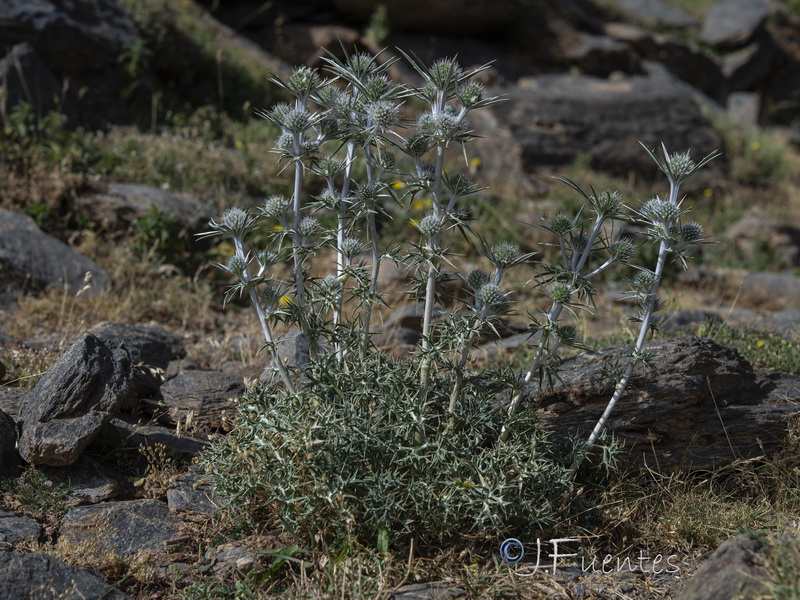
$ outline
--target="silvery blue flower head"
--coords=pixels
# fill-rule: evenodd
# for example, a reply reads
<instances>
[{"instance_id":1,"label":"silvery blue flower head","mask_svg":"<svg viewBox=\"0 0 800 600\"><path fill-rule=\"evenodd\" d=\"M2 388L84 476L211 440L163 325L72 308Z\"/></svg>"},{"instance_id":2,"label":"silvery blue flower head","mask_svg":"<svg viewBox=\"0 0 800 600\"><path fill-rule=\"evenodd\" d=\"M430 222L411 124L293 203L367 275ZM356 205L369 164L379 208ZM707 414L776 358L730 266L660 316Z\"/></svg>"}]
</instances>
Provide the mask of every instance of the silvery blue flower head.
<instances>
[{"instance_id":1,"label":"silvery blue flower head","mask_svg":"<svg viewBox=\"0 0 800 600\"><path fill-rule=\"evenodd\" d=\"M651 149L644 144L640 142L641 144L660 169L667 177L673 187L678 186L690 176L703 167L716 157L720 156L720 152L716 150L712 152L698 162L692 161L689 151L681 153L679 152L670 154L663 143L661 145L661 158L657 155L655 150Z\"/></svg>"}]
</instances>

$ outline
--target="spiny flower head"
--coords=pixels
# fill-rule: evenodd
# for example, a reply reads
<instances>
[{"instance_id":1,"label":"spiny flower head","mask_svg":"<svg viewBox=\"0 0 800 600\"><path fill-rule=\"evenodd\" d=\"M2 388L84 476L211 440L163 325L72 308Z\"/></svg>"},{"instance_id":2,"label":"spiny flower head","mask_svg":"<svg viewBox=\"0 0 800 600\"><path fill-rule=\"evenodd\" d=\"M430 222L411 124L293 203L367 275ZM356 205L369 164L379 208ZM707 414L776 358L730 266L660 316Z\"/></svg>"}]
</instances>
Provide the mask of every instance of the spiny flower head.
<instances>
[{"instance_id":1,"label":"spiny flower head","mask_svg":"<svg viewBox=\"0 0 800 600\"><path fill-rule=\"evenodd\" d=\"M306 240L316 234L320 229L319 221L313 217L307 216L301 220L298 226L298 232L302 238Z\"/></svg>"},{"instance_id":2,"label":"spiny flower head","mask_svg":"<svg viewBox=\"0 0 800 600\"><path fill-rule=\"evenodd\" d=\"M521 256L519 246L511 242L506 241L502 241L492 247L491 252L491 258L496 267L503 269L505 269L516 265Z\"/></svg>"},{"instance_id":3,"label":"spiny flower head","mask_svg":"<svg viewBox=\"0 0 800 600\"><path fill-rule=\"evenodd\" d=\"M344 257L350 261L364 250L364 246L357 238L345 238L342 242L339 249Z\"/></svg>"},{"instance_id":4,"label":"spiny flower head","mask_svg":"<svg viewBox=\"0 0 800 600\"><path fill-rule=\"evenodd\" d=\"M572 287L564 283L558 283L552 287L549 293L550 297L554 303L563 305L568 303L572 294Z\"/></svg>"},{"instance_id":5,"label":"spiny flower head","mask_svg":"<svg viewBox=\"0 0 800 600\"><path fill-rule=\"evenodd\" d=\"M397 123L400 119L400 114L397 105L389 101L383 100L369 103L366 107L367 121L367 128L371 131L381 132L388 129Z\"/></svg>"},{"instance_id":6,"label":"spiny flower head","mask_svg":"<svg viewBox=\"0 0 800 600\"><path fill-rule=\"evenodd\" d=\"M661 224L668 226L676 221L683 213L679 205L676 201L669 199L662 199L657 196L646 202L639 211L642 216L653 224Z\"/></svg>"},{"instance_id":7,"label":"spiny flower head","mask_svg":"<svg viewBox=\"0 0 800 600\"><path fill-rule=\"evenodd\" d=\"M480 103L483 98L483 93L484 89L483 85L477 82L470 81L460 87L457 93L459 100L464 107L470 108Z\"/></svg>"},{"instance_id":8,"label":"spiny flower head","mask_svg":"<svg viewBox=\"0 0 800 600\"><path fill-rule=\"evenodd\" d=\"M612 259L617 262L626 263L636 254L636 248L632 240L628 238L623 238L612 244L609 250Z\"/></svg>"},{"instance_id":9,"label":"spiny flower head","mask_svg":"<svg viewBox=\"0 0 800 600\"><path fill-rule=\"evenodd\" d=\"M477 269L470 272L467 277L466 280L467 283L473 291L477 292L483 285L487 284L490 280L490 276L485 272Z\"/></svg>"},{"instance_id":10,"label":"spiny flower head","mask_svg":"<svg viewBox=\"0 0 800 600\"><path fill-rule=\"evenodd\" d=\"M440 233L442 228L441 220L433 215L428 215L420 220L417 224L419 231L429 239L434 237Z\"/></svg>"},{"instance_id":11,"label":"spiny flower head","mask_svg":"<svg viewBox=\"0 0 800 600\"><path fill-rule=\"evenodd\" d=\"M574 227L573 221L564 213L562 212L557 214L549 225L549 229L557 236L562 237L566 235L572 231Z\"/></svg>"},{"instance_id":12,"label":"spiny flower head","mask_svg":"<svg viewBox=\"0 0 800 600\"><path fill-rule=\"evenodd\" d=\"M592 198L593 207L597 213L603 217L613 216L619 213L622 203L622 196L618 191L612 190L606 190L597 196Z\"/></svg>"},{"instance_id":13,"label":"spiny flower head","mask_svg":"<svg viewBox=\"0 0 800 600\"><path fill-rule=\"evenodd\" d=\"M704 231L701 225L695 222L689 222L691 223L684 224L681 229L681 235L686 243L694 243L702 241L704 238Z\"/></svg>"},{"instance_id":14,"label":"spiny flower head","mask_svg":"<svg viewBox=\"0 0 800 600\"><path fill-rule=\"evenodd\" d=\"M266 218L280 219L285 216L290 206L290 201L282 195L271 195L266 200L262 209L262 213Z\"/></svg>"},{"instance_id":15,"label":"spiny flower head","mask_svg":"<svg viewBox=\"0 0 800 600\"><path fill-rule=\"evenodd\" d=\"M234 254L236 255L231 256L226 265L225 270L234 275L241 278L244 274L247 267L247 263L241 256Z\"/></svg>"},{"instance_id":16,"label":"spiny flower head","mask_svg":"<svg viewBox=\"0 0 800 600\"><path fill-rule=\"evenodd\" d=\"M327 179L334 178L342 169L344 165L344 161L334 156L328 156L320 159L317 165L317 169L320 176Z\"/></svg>"},{"instance_id":17,"label":"spiny flower head","mask_svg":"<svg viewBox=\"0 0 800 600\"><path fill-rule=\"evenodd\" d=\"M254 219L250 216L248 212L240 208L233 207L226 210L223 214L219 222L211 221L211 226L217 231L228 234L235 239L242 240L254 227Z\"/></svg>"}]
</instances>

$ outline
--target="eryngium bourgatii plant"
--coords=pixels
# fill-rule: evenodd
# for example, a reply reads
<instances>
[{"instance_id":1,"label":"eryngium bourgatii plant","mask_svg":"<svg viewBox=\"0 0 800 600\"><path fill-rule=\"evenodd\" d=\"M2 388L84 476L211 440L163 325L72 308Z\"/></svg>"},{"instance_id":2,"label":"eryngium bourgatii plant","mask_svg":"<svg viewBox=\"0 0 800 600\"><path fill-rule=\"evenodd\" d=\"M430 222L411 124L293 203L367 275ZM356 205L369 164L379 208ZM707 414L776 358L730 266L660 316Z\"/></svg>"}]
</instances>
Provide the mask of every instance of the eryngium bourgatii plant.
<instances>
[{"instance_id":1,"label":"eryngium bourgatii plant","mask_svg":"<svg viewBox=\"0 0 800 600\"><path fill-rule=\"evenodd\" d=\"M207 233L231 238L235 253L222 268L236 280L225 297L248 294L282 385L252 389L240 404L239 425L207 454L206 465L218 473L219 486L248 504L274 506L289 529L308 534L325 528L318 515L343 519L337 533L386 539L387 531L408 536L419 522L437 539L473 530L466 520L499 533L532 519L525 496L544 485L548 503L567 488L583 453L571 453L561 462L535 420L533 403L522 402L534 377L541 387L555 376L559 349L577 344L576 313L593 309L594 279L616 264L630 264L637 251L634 241L620 236L616 222L630 219L646 226L650 240L660 245L654 271L637 265L631 294L642 305L642 330L608 408L587 443L594 445L636 364L648 361L641 349L654 312L661 306L657 293L666 258L671 252L684 262L689 246L705 241L699 224L681 222L686 212L678 196L681 183L717 154L694 163L687 154L650 153L672 183L668 200L652 199L636 210L628 209L617 191L586 192L566 178L560 178L584 199L585 210L541 220L537 227L553 236L557 264L537 264L530 284L550 301L548 308L531 316L530 334L539 336L533 358L522 378L506 367L470 375L467 368L474 341L486 333L497 335L497 323L513 309L513 297L504 284L508 269L533 264L533 255L506 241L491 243L472 232L470 202L481 189L464 173L447 171L444 158L449 147L463 151L474 137L466 120L472 111L496 102L472 78L486 66L465 72L454 59L443 59L426 68L416 57L406 56L423 83L414 89L393 82L387 75L394 60L359 53L326 59L327 81L314 69L299 66L286 80L274 80L293 100L260 113L280 130L275 149L293 176L291 197L269 196L257 211L229 208ZM378 285L381 263L387 257L413 266L416 293L423 305L422 346L406 361L391 361L370 345L375 313L384 300ZM406 247L394 248L380 239L378 223L422 198L430 202L431 212L411 221L415 233ZM458 274L447 243L456 232L471 240L492 268ZM309 363L290 366L279 358L277 327L298 326L309 345ZM467 296L459 310L442 310L441 283L454 275L462 280ZM311 259L324 248L335 251L336 265L328 274L312 275ZM511 390L511 402L505 414L485 405L502 389ZM391 490L435 489L436 493L424 500ZM257 228L269 243L266 249L247 246ZM412 120L404 104L412 97L425 108ZM334 458L349 445L347 474ZM538 517L545 524L555 517L555 503ZM283 263L289 263L291 276L279 276ZM476 512L464 508L472 501L481 503ZM317 196L307 192L312 175ZM308 497L297 501L298 488Z\"/></svg>"}]
</instances>

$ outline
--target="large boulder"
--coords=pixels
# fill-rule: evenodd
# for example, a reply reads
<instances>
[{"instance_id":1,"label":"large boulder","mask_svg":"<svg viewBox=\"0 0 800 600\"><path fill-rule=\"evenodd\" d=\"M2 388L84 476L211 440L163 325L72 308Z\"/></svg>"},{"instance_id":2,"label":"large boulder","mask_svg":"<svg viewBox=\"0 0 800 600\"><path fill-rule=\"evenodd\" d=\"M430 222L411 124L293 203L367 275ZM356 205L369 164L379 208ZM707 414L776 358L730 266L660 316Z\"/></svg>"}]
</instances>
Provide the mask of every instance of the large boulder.
<instances>
[{"instance_id":1,"label":"large boulder","mask_svg":"<svg viewBox=\"0 0 800 600\"><path fill-rule=\"evenodd\" d=\"M13 419L0 409L0 478L11 477L18 475L22 464L19 454L16 448L18 433L16 425Z\"/></svg>"},{"instance_id":2,"label":"large boulder","mask_svg":"<svg viewBox=\"0 0 800 600\"><path fill-rule=\"evenodd\" d=\"M81 100L73 104L83 118L95 118L108 112L108 106L119 102L119 92L130 82L119 67L119 59L125 50L133 46L139 39L138 29L126 11L114 0L72 0L68 2L45 0L22 2L15 0L0 0L0 49L26 42L47 68L32 70L24 75L33 88L50 89L53 79L58 80L60 95L69 100Z\"/></svg>"},{"instance_id":3,"label":"large boulder","mask_svg":"<svg viewBox=\"0 0 800 600\"><path fill-rule=\"evenodd\" d=\"M170 361L186 357L186 350L181 337L179 335L167 333L162 327L137 325L103 323L92 329L94 335L108 344L125 345L130 355L132 364L141 364L162 369L166 369Z\"/></svg>"},{"instance_id":4,"label":"large boulder","mask_svg":"<svg viewBox=\"0 0 800 600\"><path fill-rule=\"evenodd\" d=\"M28 463L57 466L72 464L78 459L82 451L102 430L120 406L128 402L132 391L131 359L128 351L122 346L111 346L90 334L83 337L64 353L41 379L24 404L21 415L22 431L19 443L20 454Z\"/></svg>"},{"instance_id":5,"label":"large boulder","mask_svg":"<svg viewBox=\"0 0 800 600\"><path fill-rule=\"evenodd\" d=\"M32 218L16 212L0 209L0 302L13 302L23 293L51 288L68 290L70 294L75 294L84 287L86 273L91 272L91 286L85 293L98 294L110 286L110 277L98 264L72 249L62 242L42 232Z\"/></svg>"},{"instance_id":6,"label":"large boulder","mask_svg":"<svg viewBox=\"0 0 800 600\"><path fill-rule=\"evenodd\" d=\"M608 421L607 431L614 434L625 446L628 457L634 463L658 464L661 468L688 467L699 469L713 469L742 458L746 459L777 451L782 447L792 419L798 412L797 401L800 396L800 376L755 370L734 348L719 345L708 339L682 337L648 342L643 349L653 357L653 371L635 373ZM618 346L595 352L586 352L563 362L559 370L559 380L540 390L536 382L528 388L529 397L537 403L542 423L557 435L575 435L586 439L612 396L616 382L604 377L604 371L612 364L625 365L632 346Z\"/></svg>"},{"instance_id":7,"label":"large boulder","mask_svg":"<svg viewBox=\"0 0 800 600\"><path fill-rule=\"evenodd\" d=\"M166 406L166 413L160 417L168 423L190 422L197 426L217 429L221 427L226 416L232 417L236 410L235 399L243 395L245 388L242 377L225 373L209 371L185 371L164 383L160 390Z\"/></svg>"},{"instance_id":8,"label":"large boulder","mask_svg":"<svg viewBox=\"0 0 800 600\"><path fill-rule=\"evenodd\" d=\"M95 543L99 546L98 550L125 558L147 551L157 552L164 549L166 543L178 537L180 519L171 512L166 503L156 500L145 499L95 504L76 508L66 514L61 523L59 533L62 540L75 545Z\"/></svg>"},{"instance_id":9,"label":"large boulder","mask_svg":"<svg viewBox=\"0 0 800 600\"><path fill-rule=\"evenodd\" d=\"M60 599L79 600L124 600L128 597L117 589L104 582L87 569L78 568L66 564L49 555L32 553L0 552L0 600L18 600L22 599L53 600Z\"/></svg>"},{"instance_id":10,"label":"large boulder","mask_svg":"<svg viewBox=\"0 0 800 600\"><path fill-rule=\"evenodd\" d=\"M577 75L547 75L521 78L517 87L492 91L504 94L505 100L470 114L470 123L480 138L473 144L481 160L481 175L495 192L517 196L539 192L541 187L532 176L539 170L551 171L565 168L579 157L586 157L591 167L622 177L633 175L650 179L656 176L657 168L640 146L639 141L656 148L662 141L670 151L691 150L693 157L699 158L721 147L722 141L701 114L696 98L688 87L666 73L654 71L653 75L606 79ZM709 174L723 165L718 159L704 172Z\"/></svg>"},{"instance_id":11,"label":"large boulder","mask_svg":"<svg viewBox=\"0 0 800 600\"><path fill-rule=\"evenodd\" d=\"M214 217L214 213L209 207L190 195L170 192L150 186L130 183L110 183L104 191L81 195L72 200L71 207L76 214L86 218L95 226L106 231L119 234L124 234L131 231L135 221L146 216L154 210L160 211L174 219L177 226L176 235L185 241L187 247L205 247L208 243L197 239L197 234L208 231L208 221Z\"/></svg>"}]
</instances>

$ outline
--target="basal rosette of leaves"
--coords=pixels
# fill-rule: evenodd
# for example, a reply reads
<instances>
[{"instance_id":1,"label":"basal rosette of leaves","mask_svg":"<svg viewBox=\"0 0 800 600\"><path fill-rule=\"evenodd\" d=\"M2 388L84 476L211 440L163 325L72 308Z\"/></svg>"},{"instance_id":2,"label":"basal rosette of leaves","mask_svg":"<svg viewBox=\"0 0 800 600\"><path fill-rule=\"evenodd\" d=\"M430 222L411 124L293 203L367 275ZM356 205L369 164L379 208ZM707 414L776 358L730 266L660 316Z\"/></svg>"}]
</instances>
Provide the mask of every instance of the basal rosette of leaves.
<instances>
[{"instance_id":1,"label":"basal rosette of leaves","mask_svg":"<svg viewBox=\"0 0 800 600\"><path fill-rule=\"evenodd\" d=\"M418 365L376 353L350 361L343 369L333 353L318 357L312 378L298 394L271 393L266 387L254 388L239 403L239 423L205 455L204 462L216 475L217 488L230 498L232 505L251 514L276 514L282 526L302 539L311 540L321 532L329 539L349 539L372 548L382 534L393 548L403 547L413 535L417 542L435 543L466 536L531 535L554 524L561 496L568 485L571 454L550 441L531 412L523 410L514 415L513 433L505 443L496 443L507 414L495 408L496 385L488 373L482 381L470 381L470 393L459 405L456 428L444 436L450 415L448 407L452 376L432 375L427 396L418 395Z\"/></svg>"}]
</instances>

